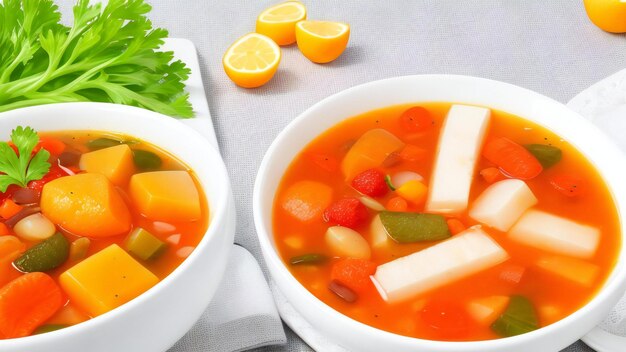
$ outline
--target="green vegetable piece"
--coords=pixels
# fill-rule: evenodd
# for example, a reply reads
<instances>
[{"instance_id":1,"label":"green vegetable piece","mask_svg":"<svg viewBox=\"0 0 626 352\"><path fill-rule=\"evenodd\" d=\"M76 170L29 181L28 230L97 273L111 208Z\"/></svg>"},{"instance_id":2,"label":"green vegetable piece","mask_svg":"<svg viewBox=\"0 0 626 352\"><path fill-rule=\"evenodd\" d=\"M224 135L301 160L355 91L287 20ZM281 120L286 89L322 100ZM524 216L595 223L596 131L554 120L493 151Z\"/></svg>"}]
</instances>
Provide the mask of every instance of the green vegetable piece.
<instances>
[{"instance_id":1,"label":"green vegetable piece","mask_svg":"<svg viewBox=\"0 0 626 352\"><path fill-rule=\"evenodd\" d=\"M128 252L143 260L147 260L154 259L161 255L166 250L166 244L146 230L139 227L133 230L125 242L125 247Z\"/></svg>"},{"instance_id":2,"label":"green vegetable piece","mask_svg":"<svg viewBox=\"0 0 626 352\"><path fill-rule=\"evenodd\" d=\"M10 185L17 185L25 188L30 181L38 180L48 173L51 165L47 161L51 154L46 150L42 148L31 157L35 147L39 142L39 137L35 131L30 127L17 126L11 133L11 140L18 152L17 154L7 142L0 142L0 192L4 193Z\"/></svg>"},{"instance_id":3,"label":"green vegetable piece","mask_svg":"<svg viewBox=\"0 0 626 352\"><path fill-rule=\"evenodd\" d=\"M512 296L509 305L503 314L492 324L491 329L501 336L506 337L514 336L526 333L535 330L539 328L538 321L533 305L528 299L522 296Z\"/></svg>"},{"instance_id":4,"label":"green vegetable piece","mask_svg":"<svg viewBox=\"0 0 626 352\"><path fill-rule=\"evenodd\" d=\"M156 154L149 151L141 150L133 150L133 159L135 166L139 169L143 171L148 170L156 170L160 168L162 164L161 158Z\"/></svg>"},{"instance_id":5,"label":"green vegetable piece","mask_svg":"<svg viewBox=\"0 0 626 352\"><path fill-rule=\"evenodd\" d=\"M327 260L327 257L323 255L317 254L306 254L298 256L290 258L290 264L294 265L309 264L318 264L323 262Z\"/></svg>"},{"instance_id":6,"label":"green vegetable piece","mask_svg":"<svg viewBox=\"0 0 626 352\"><path fill-rule=\"evenodd\" d=\"M62 329L68 327L68 325L58 324L48 324L40 326L32 333L35 334L41 334L50 332Z\"/></svg>"},{"instance_id":7,"label":"green vegetable piece","mask_svg":"<svg viewBox=\"0 0 626 352\"><path fill-rule=\"evenodd\" d=\"M96 138L98 139L91 140L86 143L87 147L91 150L97 150L115 146L125 143L122 141L109 138Z\"/></svg>"},{"instance_id":8,"label":"green vegetable piece","mask_svg":"<svg viewBox=\"0 0 626 352\"><path fill-rule=\"evenodd\" d=\"M107 102L135 106L152 110L170 116L188 118L194 115L184 83L188 78L190 70L181 60L175 60L172 52L159 50L168 33L165 29L154 28L147 16L152 7L143 0L120 0L104 2L84 0L76 1L73 10L73 27L69 28L62 24L58 7L53 0L0 0L0 112L28 106L62 102L85 101Z\"/></svg>"},{"instance_id":9,"label":"green vegetable piece","mask_svg":"<svg viewBox=\"0 0 626 352\"><path fill-rule=\"evenodd\" d=\"M46 240L30 248L14 261L14 266L22 272L45 272L56 268L62 265L68 259L69 253L70 243L61 233L57 232Z\"/></svg>"},{"instance_id":10,"label":"green vegetable piece","mask_svg":"<svg viewBox=\"0 0 626 352\"><path fill-rule=\"evenodd\" d=\"M435 241L449 238L451 235L445 219L442 215L421 213L397 212L384 211L380 213L381 221L388 235L397 242L402 243L409 243L425 241Z\"/></svg>"},{"instance_id":11,"label":"green vegetable piece","mask_svg":"<svg viewBox=\"0 0 626 352\"><path fill-rule=\"evenodd\" d=\"M391 191L395 191L396 189L396 187L392 184L391 177L390 175L386 175L385 178L385 182Z\"/></svg>"},{"instance_id":12,"label":"green vegetable piece","mask_svg":"<svg viewBox=\"0 0 626 352\"><path fill-rule=\"evenodd\" d=\"M524 146L528 151L536 157L540 163L544 168L548 168L554 165L560 161L562 157L562 151L558 148L553 146L540 144L529 144Z\"/></svg>"}]
</instances>

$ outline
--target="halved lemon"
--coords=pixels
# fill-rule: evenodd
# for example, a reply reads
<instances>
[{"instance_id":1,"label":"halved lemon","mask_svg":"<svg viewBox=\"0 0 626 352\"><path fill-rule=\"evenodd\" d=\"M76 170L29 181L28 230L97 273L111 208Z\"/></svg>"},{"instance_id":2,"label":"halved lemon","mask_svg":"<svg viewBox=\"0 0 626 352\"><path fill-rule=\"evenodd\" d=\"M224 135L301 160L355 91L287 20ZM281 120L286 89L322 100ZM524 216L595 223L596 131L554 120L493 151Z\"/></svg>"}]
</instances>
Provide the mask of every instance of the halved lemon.
<instances>
[{"instance_id":1,"label":"halved lemon","mask_svg":"<svg viewBox=\"0 0 626 352\"><path fill-rule=\"evenodd\" d=\"M266 83L272 78L276 71L281 58L281 54L280 47L271 39L264 35L256 33L249 33L240 38L231 45L223 56L223 64L225 72L232 81L241 87L250 88L258 87Z\"/></svg>"},{"instance_id":2,"label":"halved lemon","mask_svg":"<svg viewBox=\"0 0 626 352\"><path fill-rule=\"evenodd\" d=\"M346 47L349 39L350 29L348 24L338 22L322 21L301 21L296 24L296 37L298 46L301 52L310 60L317 63L326 63L334 60L342 54Z\"/></svg>"},{"instance_id":3,"label":"halved lemon","mask_svg":"<svg viewBox=\"0 0 626 352\"><path fill-rule=\"evenodd\" d=\"M274 40L279 45L288 45L296 42L295 29L296 22L306 19L306 8L302 3L294 1L290 1L276 5L265 10L258 16L256 24L256 32L267 36Z\"/></svg>"}]
</instances>

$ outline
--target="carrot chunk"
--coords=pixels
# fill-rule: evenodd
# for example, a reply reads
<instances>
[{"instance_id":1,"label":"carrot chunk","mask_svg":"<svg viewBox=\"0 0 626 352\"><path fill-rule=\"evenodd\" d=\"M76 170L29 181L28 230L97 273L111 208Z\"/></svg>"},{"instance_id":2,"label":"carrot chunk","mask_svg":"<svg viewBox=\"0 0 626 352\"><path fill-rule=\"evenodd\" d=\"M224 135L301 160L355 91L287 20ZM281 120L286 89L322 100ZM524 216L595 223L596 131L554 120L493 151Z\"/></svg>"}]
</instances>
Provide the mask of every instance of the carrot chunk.
<instances>
[{"instance_id":1,"label":"carrot chunk","mask_svg":"<svg viewBox=\"0 0 626 352\"><path fill-rule=\"evenodd\" d=\"M333 265L331 272L331 281L336 281L354 291L358 292L362 292L372 285L372 283L369 277L375 273L377 265L369 260L348 258L337 262Z\"/></svg>"},{"instance_id":2,"label":"carrot chunk","mask_svg":"<svg viewBox=\"0 0 626 352\"><path fill-rule=\"evenodd\" d=\"M332 188L322 183L314 181L300 181L289 187L284 194L282 201L282 208L293 217L304 222L308 222L317 219L321 219L323 211L329 206L332 200L332 196L333 192Z\"/></svg>"},{"instance_id":3,"label":"carrot chunk","mask_svg":"<svg viewBox=\"0 0 626 352\"><path fill-rule=\"evenodd\" d=\"M488 141L483 150L483 156L488 160L496 165L506 174L514 178L525 179L531 179L540 174L543 169L541 164L532 153L522 146L507 138L501 137Z\"/></svg>"},{"instance_id":4,"label":"carrot chunk","mask_svg":"<svg viewBox=\"0 0 626 352\"><path fill-rule=\"evenodd\" d=\"M38 146L34 149L37 150L40 148L46 149L50 154L59 156L64 151L66 147L65 143L55 138L47 137L41 137Z\"/></svg>"},{"instance_id":5,"label":"carrot chunk","mask_svg":"<svg viewBox=\"0 0 626 352\"><path fill-rule=\"evenodd\" d=\"M397 196L399 197L394 197L389 200L386 207L388 211L402 212L406 211L408 207L408 204L406 200L401 197Z\"/></svg>"},{"instance_id":6,"label":"carrot chunk","mask_svg":"<svg viewBox=\"0 0 626 352\"><path fill-rule=\"evenodd\" d=\"M12 201L12 200L8 198L3 201L2 205L0 205L0 217L7 219L11 218L13 216L23 209L23 206L21 206Z\"/></svg>"},{"instance_id":7,"label":"carrot chunk","mask_svg":"<svg viewBox=\"0 0 626 352\"><path fill-rule=\"evenodd\" d=\"M65 301L61 290L52 278L44 273L35 272L23 275L5 285L0 291L0 333L7 338L14 338L28 336L40 325L50 318L54 313L62 307Z\"/></svg>"}]
</instances>

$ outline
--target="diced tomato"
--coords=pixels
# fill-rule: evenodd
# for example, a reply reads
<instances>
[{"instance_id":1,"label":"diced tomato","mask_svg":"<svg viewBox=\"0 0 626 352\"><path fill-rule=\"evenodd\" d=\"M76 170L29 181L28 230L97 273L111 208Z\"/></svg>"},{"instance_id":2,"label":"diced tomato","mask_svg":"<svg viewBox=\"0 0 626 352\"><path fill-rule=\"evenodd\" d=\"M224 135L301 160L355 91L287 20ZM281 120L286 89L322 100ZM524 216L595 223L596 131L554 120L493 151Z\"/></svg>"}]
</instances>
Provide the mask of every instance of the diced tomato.
<instances>
[{"instance_id":1,"label":"diced tomato","mask_svg":"<svg viewBox=\"0 0 626 352\"><path fill-rule=\"evenodd\" d=\"M412 161L412 162L424 160L426 157L428 152L426 149L415 146L415 145L408 144L400 151L399 155L403 160L408 161Z\"/></svg>"},{"instance_id":2,"label":"diced tomato","mask_svg":"<svg viewBox=\"0 0 626 352\"><path fill-rule=\"evenodd\" d=\"M5 285L0 291L0 331L6 338L14 338L28 336L40 325L50 318L55 312L63 306L64 302L62 291L52 278L46 274L38 272L33 272L21 276Z\"/></svg>"},{"instance_id":3,"label":"diced tomato","mask_svg":"<svg viewBox=\"0 0 626 352\"><path fill-rule=\"evenodd\" d=\"M334 264L331 271L331 281L334 280L347 287L357 292L362 292L373 285L369 277L375 273L377 265L373 262L363 259L346 258L339 261Z\"/></svg>"},{"instance_id":4,"label":"diced tomato","mask_svg":"<svg viewBox=\"0 0 626 352\"><path fill-rule=\"evenodd\" d=\"M332 173L337 171L339 167L339 161L335 158L329 155L316 153L309 153L308 156L315 164L324 170Z\"/></svg>"},{"instance_id":5,"label":"diced tomato","mask_svg":"<svg viewBox=\"0 0 626 352\"><path fill-rule=\"evenodd\" d=\"M12 217L16 214L21 210L23 209L23 206L21 206L15 203L12 199L6 197L0 206L0 217L1 217L6 220Z\"/></svg>"},{"instance_id":6,"label":"diced tomato","mask_svg":"<svg viewBox=\"0 0 626 352\"><path fill-rule=\"evenodd\" d=\"M37 152L41 148L46 149L50 154L58 156L64 151L66 147L65 143L57 139L49 137L40 137L40 140L37 146L35 147L34 152Z\"/></svg>"},{"instance_id":7,"label":"diced tomato","mask_svg":"<svg viewBox=\"0 0 626 352\"><path fill-rule=\"evenodd\" d=\"M408 207L408 204L406 200L401 197L392 197L387 203L386 209L390 211L401 212L402 212L406 211Z\"/></svg>"},{"instance_id":8,"label":"diced tomato","mask_svg":"<svg viewBox=\"0 0 626 352\"><path fill-rule=\"evenodd\" d=\"M575 197L579 196L584 193L585 185L584 180L581 178L576 176L564 174L558 174L560 175L553 176L550 180L550 184L558 191L562 194L568 197Z\"/></svg>"},{"instance_id":9,"label":"diced tomato","mask_svg":"<svg viewBox=\"0 0 626 352\"><path fill-rule=\"evenodd\" d=\"M355 228L362 224L366 220L368 215L367 208L363 205L359 199L353 198L345 198L331 204L324 212L324 217L327 222L332 223L351 228Z\"/></svg>"},{"instance_id":10,"label":"diced tomato","mask_svg":"<svg viewBox=\"0 0 626 352\"><path fill-rule=\"evenodd\" d=\"M454 218L449 218L451 219L447 219L447 224L450 231L452 235L455 235L462 232L466 229L465 225L458 219Z\"/></svg>"},{"instance_id":11,"label":"diced tomato","mask_svg":"<svg viewBox=\"0 0 626 352\"><path fill-rule=\"evenodd\" d=\"M487 142L483 150L483 156L488 160L499 167L506 175L524 180L533 178L537 176L542 172L543 168L540 162L527 149L507 138L501 137Z\"/></svg>"},{"instance_id":12,"label":"diced tomato","mask_svg":"<svg viewBox=\"0 0 626 352\"><path fill-rule=\"evenodd\" d=\"M352 187L361 193L373 197L379 197L383 196L387 193L389 189L385 181L385 175L380 171L376 169L369 169L359 174L353 179L351 183Z\"/></svg>"},{"instance_id":13,"label":"diced tomato","mask_svg":"<svg viewBox=\"0 0 626 352\"><path fill-rule=\"evenodd\" d=\"M463 306L453 301L434 299L426 303L421 313L421 318L427 326L431 328L434 334L439 337L450 339L455 339L464 337L468 333L470 318Z\"/></svg>"},{"instance_id":14,"label":"diced tomato","mask_svg":"<svg viewBox=\"0 0 626 352\"><path fill-rule=\"evenodd\" d=\"M404 111L400 117L400 125L406 132L413 133L420 132L418 133L424 132L431 128L434 124L434 121L429 111L421 106L415 106Z\"/></svg>"},{"instance_id":15,"label":"diced tomato","mask_svg":"<svg viewBox=\"0 0 626 352\"><path fill-rule=\"evenodd\" d=\"M489 167L480 171L480 174L483 178L488 184L491 184L504 179L506 178L498 168L494 167Z\"/></svg>"},{"instance_id":16,"label":"diced tomato","mask_svg":"<svg viewBox=\"0 0 626 352\"><path fill-rule=\"evenodd\" d=\"M50 170L43 178L39 180L31 181L28 184L28 188L38 191L41 191L44 185L52 180L69 175L64 171L57 165L53 164L50 169Z\"/></svg>"}]
</instances>

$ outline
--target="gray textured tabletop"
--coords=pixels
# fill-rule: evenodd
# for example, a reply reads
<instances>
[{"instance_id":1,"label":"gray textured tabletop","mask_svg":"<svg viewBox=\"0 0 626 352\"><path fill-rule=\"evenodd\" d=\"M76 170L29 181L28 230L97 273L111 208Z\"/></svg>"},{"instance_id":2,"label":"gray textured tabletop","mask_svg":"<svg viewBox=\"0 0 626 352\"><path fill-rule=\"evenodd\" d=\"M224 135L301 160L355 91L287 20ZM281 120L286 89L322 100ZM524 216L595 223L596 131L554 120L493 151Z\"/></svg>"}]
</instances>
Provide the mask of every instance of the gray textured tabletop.
<instances>
[{"instance_id":1,"label":"gray textured tabletop","mask_svg":"<svg viewBox=\"0 0 626 352\"><path fill-rule=\"evenodd\" d=\"M348 48L339 59L329 64L316 65L304 58L295 46L283 48L282 62L274 79L260 89L248 90L237 87L225 76L220 59L230 43L243 34L253 31L256 16L265 8L281 0L231 0L227 1L203 0L147 0L155 7L150 15L155 25L169 29L171 37L187 38L195 43L199 51L202 73L220 147L231 178L238 209L237 241L262 260L254 229L251 202L254 179L263 154L279 131L297 115L316 102L343 89L369 81L400 75L431 73L444 73L470 75L505 81L539 92L564 103L583 89L626 66L626 36L605 33L591 24L586 16L581 0L507 0L454 1L448 0L412 1L304 0L310 19L340 20L351 24L351 36ZM282 348L272 347L262 351L306 351L310 350L295 334L288 332L288 345ZM73 0L59 0L63 14L70 15ZM570 352L593 351L579 342L565 350Z\"/></svg>"}]
</instances>

